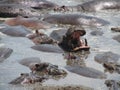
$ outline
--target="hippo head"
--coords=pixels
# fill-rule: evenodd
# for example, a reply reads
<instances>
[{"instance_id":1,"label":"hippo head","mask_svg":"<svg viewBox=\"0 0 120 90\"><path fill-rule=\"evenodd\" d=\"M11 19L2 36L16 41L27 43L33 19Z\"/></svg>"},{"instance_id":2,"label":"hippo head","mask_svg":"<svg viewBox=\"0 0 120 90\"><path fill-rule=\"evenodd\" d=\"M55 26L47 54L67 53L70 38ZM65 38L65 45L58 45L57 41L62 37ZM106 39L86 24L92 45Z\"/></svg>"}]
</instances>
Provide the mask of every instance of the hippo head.
<instances>
[{"instance_id":1,"label":"hippo head","mask_svg":"<svg viewBox=\"0 0 120 90\"><path fill-rule=\"evenodd\" d=\"M50 65L47 63L31 63L29 66L30 70L33 71L41 71L46 70L46 68Z\"/></svg>"},{"instance_id":2,"label":"hippo head","mask_svg":"<svg viewBox=\"0 0 120 90\"><path fill-rule=\"evenodd\" d=\"M82 36L86 34L86 32L83 28L81 29L82 28L78 29L74 28L72 27L71 29L70 27L66 33L66 36L63 36L63 37L62 41L58 44L63 50L68 51L74 51L75 48L84 46L85 49L87 45L87 40L85 39L86 40L82 40L81 41L80 36Z\"/></svg>"}]
</instances>

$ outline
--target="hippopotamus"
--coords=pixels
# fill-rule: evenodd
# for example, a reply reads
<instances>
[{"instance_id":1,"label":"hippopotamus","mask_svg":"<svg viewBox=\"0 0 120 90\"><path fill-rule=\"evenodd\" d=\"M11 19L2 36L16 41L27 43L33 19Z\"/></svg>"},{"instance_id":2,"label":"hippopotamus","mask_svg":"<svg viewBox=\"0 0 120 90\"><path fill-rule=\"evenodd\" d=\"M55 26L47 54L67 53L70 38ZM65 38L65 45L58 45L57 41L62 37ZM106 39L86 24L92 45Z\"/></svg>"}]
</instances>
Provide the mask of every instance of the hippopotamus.
<instances>
[{"instance_id":1,"label":"hippopotamus","mask_svg":"<svg viewBox=\"0 0 120 90\"><path fill-rule=\"evenodd\" d=\"M41 21L35 18L25 18L21 16L17 16L17 17L9 19L7 19L4 23L9 25L12 26L22 25L31 29L46 29L51 27L52 26L48 23L43 21Z\"/></svg>"},{"instance_id":2,"label":"hippopotamus","mask_svg":"<svg viewBox=\"0 0 120 90\"><path fill-rule=\"evenodd\" d=\"M30 67L28 66L32 63L41 63L41 62L40 58L36 57L27 57L29 58L25 58L19 61L20 64L25 66Z\"/></svg>"},{"instance_id":3,"label":"hippopotamus","mask_svg":"<svg viewBox=\"0 0 120 90\"><path fill-rule=\"evenodd\" d=\"M30 39L36 44L54 44L58 42L54 40L50 37L45 34L41 33L37 30L35 31L37 32L30 34L29 33L26 37Z\"/></svg>"},{"instance_id":4,"label":"hippopotamus","mask_svg":"<svg viewBox=\"0 0 120 90\"><path fill-rule=\"evenodd\" d=\"M80 39L80 36L84 36L86 34L86 30L85 32L84 28L78 28L78 29L74 27L70 27L66 33L65 37L64 35L62 41L61 41L57 44L64 50L70 52L72 52L84 50L89 51L90 48L87 43L87 39Z\"/></svg>"},{"instance_id":5,"label":"hippopotamus","mask_svg":"<svg viewBox=\"0 0 120 90\"><path fill-rule=\"evenodd\" d=\"M110 72L111 73L118 72L116 73L120 74L120 64L111 62L107 62L109 63L104 63L103 65L105 69L105 72Z\"/></svg>"},{"instance_id":6,"label":"hippopotamus","mask_svg":"<svg viewBox=\"0 0 120 90\"><path fill-rule=\"evenodd\" d=\"M120 35L116 35L118 36L114 36L113 39L120 43Z\"/></svg>"},{"instance_id":7,"label":"hippopotamus","mask_svg":"<svg viewBox=\"0 0 120 90\"><path fill-rule=\"evenodd\" d=\"M114 9L120 9L120 1L118 0L93 0L91 1L92 0L85 2L84 3L73 6L65 6L65 5L55 8L55 11L71 11L69 10L75 11L73 10L80 11L85 11L94 12L103 10Z\"/></svg>"},{"instance_id":8,"label":"hippopotamus","mask_svg":"<svg viewBox=\"0 0 120 90\"><path fill-rule=\"evenodd\" d=\"M39 83L44 82L42 81L46 79L46 78L36 75L32 73L21 73L20 76L8 83L11 84L15 85L18 84L23 84L21 85L26 84L33 84L37 82L41 82Z\"/></svg>"},{"instance_id":9,"label":"hippopotamus","mask_svg":"<svg viewBox=\"0 0 120 90\"><path fill-rule=\"evenodd\" d=\"M120 32L120 27L112 27L111 30L116 32Z\"/></svg>"},{"instance_id":10,"label":"hippopotamus","mask_svg":"<svg viewBox=\"0 0 120 90\"><path fill-rule=\"evenodd\" d=\"M32 33L30 30L23 26L7 26L5 27L0 29L0 33L1 32L7 35L15 37L26 37L26 35Z\"/></svg>"},{"instance_id":11,"label":"hippopotamus","mask_svg":"<svg viewBox=\"0 0 120 90\"><path fill-rule=\"evenodd\" d=\"M37 9L48 9L57 7L58 5L50 1L44 0L4 0L6 1L2 1L1 3L5 3L10 4L14 3L15 4L25 5L32 8Z\"/></svg>"},{"instance_id":12,"label":"hippopotamus","mask_svg":"<svg viewBox=\"0 0 120 90\"><path fill-rule=\"evenodd\" d=\"M104 52L106 53L98 54L94 57L95 61L97 61L99 63L105 63L114 62L115 63L116 62L117 64L118 59L119 61L120 55L110 52Z\"/></svg>"},{"instance_id":13,"label":"hippopotamus","mask_svg":"<svg viewBox=\"0 0 120 90\"><path fill-rule=\"evenodd\" d=\"M95 31L91 31L90 34L94 36L102 36L104 33L102 31L98 30L93 30Z\"/></svg>"},{"instance_id":14,"label":"hippopotamus","mask_svg":"<svg viewBox=\"0 0 120 90\"><path fill-rule=\"evenodd\" d=\"M0 50L0 62L4 61L6 59L12 54L13 50L9 48L1 47Z\"/></svg>"},{"instance_id":15,"label":"hippopotamus","mask_svg":"<svg viewBox=\"0 0 120 90\"><path fill-rule=\"evenodd\" d=\"M15 17L21 15L19 16L29 17L36 16L40 16L40 13L37 11L27 6L18 4L8 4L4 3L6 4L0 4L0 17Z\"/></svg>"},{"instance_id":16,"label":"hippopotamus","mask_svg":"<svg viewBox=\"0 0 120 90\"><path fill-rule=\"evenodd\" d=\"M19 62L19 63L28 67L32 72L28 73L23 73L17 78L11 81L10 84L32 84L38 82L43 82L43 81L53 77L54 80L55 77L58 78L64 77L68 74L67 73L65 70L61 69L56 65L55 65L48 63L39 61L41 60L37 57L28 57L30 58L25 58L20 61ZM59 76L60 77L57 77L55 76Z\"/></svg>"},{"instance_id":17,"label":"hippopotamus","mask_svg":"<svg viewBox=\"0 0 120 90\"><path fill-rule=\"evenodd\" d=\"M120 81L112 80L106 80L105 82L106 86L110 89L108 90L119 90L120 83L118 82Z\"/></svg>"},{"instance_id":18,"label":"hippopotamus","mask_svg":"<svg viewBox=\"0 0 120 90\"><path fill-rule=\"evenodd\" d=\"M101 26L109 24L109 22L102 19L96 17L83 15L77 14L57 14L53 15L49 15L44 17L43 20L44 21L55 24L63 24L78 25L82 25L93 26L97 26L95 27L100 26Z\"/></svg>"},{"instance_id":19,"label":"hippopotamus","mask_svg":"<svg viewBox=\"0 0 120 90\"><path fill-rule=\"evenodd\" d=\"M106 78L107 75L100 71L89 67L77 66L66 66L65 68L69 71L80 75L92 78L97 78L102 79Z\"/></svg>"},{"instance_id":20,"label":"hippopotamus","mask_svg":"<svg viewBox=\"0 0 120 90\"><path fill-rule=\"evenodd\" d=\"M92 0L94 1L89 1L82 4L76 6L78 11L82 10L85 11L97 11L111 9L120 9L120 0Z\"/></svg>"},{"instance_id":21,"label":"hippopotamus","mask_svg":"<svg viewBox=\"0 0 120 90\"><path fill-rule=\"evenodd\" d=\"M36 45L31 47L32 49L44 52L59 53L64 53L64 51L57 45L44 44L40 45Z\"/></svg>"},{"instance_id":22,"label":"hippopotamus","mask_svg":"<svg viewBox=\"0 0 120 90\"><path fill-rule=\"evenodd\" d=\"M63 36L64 36L67 31L67 29L62 29L58 30L54 30L50 35L50 37L51 37L56 40L59 41L61 41Z\"/></svg>"}]
</instances>

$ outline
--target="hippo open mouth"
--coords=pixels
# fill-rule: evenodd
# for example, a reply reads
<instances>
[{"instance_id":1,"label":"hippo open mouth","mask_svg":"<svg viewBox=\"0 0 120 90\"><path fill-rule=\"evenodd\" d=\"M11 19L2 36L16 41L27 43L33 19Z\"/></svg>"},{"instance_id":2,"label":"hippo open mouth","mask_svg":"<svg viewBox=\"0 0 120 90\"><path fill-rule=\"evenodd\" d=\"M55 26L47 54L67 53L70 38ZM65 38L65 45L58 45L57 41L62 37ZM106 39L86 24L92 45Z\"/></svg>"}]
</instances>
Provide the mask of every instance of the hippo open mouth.
<instances>
[{"instance_id":1,"label":"hippo open mouth","mask_svg":"<svg viewBox=\"0 0 120 90\"><path fill-rule=\"evenodd\" d=\"M86 31L84 30L71 30L74 28L70 28L70 30L69 28L66 34L66 36L63 36L63 40L58 44L63 50L68 51L74 51L72 52L76 51L85 50L89 50L90 47L89 47L87 43L87 39L81 39L80 36L82 36L86 34Z\"/></svg>"}]
</instances>

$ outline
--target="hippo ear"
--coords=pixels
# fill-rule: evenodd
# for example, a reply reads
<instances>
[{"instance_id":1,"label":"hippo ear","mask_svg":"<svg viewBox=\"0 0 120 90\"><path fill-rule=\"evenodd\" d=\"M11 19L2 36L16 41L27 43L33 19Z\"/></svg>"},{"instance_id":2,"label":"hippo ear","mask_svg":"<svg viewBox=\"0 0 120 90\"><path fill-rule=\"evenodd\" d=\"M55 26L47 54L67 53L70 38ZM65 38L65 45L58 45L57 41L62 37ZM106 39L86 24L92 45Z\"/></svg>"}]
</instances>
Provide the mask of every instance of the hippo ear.
<instances>
[{"instance_id":1,"label":"hippo ear","mask_svg":"<svg viewBox=\"0 0 120 90\"><path fill-rule=\"evenodd\" d=\"M38 34L40 32L37 30L35 30L35 33Z\"/></svg>"},{"instance_id":2,"label":"hippo ear","mask_svg":"<svg viewBox=\"0 0 120 90\"><path fill-rule=\"evenodd\" d=\"M41 66L39 64L35 64L36 68L37 67Z\"/></svg>"}]
</instances>

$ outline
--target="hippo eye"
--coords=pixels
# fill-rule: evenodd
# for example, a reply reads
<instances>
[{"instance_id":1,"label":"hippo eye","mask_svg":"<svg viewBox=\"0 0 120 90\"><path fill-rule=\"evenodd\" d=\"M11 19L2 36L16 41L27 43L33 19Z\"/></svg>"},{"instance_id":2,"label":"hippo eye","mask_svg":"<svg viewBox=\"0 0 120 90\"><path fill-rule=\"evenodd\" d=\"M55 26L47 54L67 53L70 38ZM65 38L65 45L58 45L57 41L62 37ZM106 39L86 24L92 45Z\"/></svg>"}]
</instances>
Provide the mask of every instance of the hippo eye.
<instances>
[{"instance_id":1,"label":"hippo eye","mask_svg":"<svg viewBox=\"0 0 120 90\"><path fill-rule=\"evenodd\" d=\"M23 76L25 74L21 73L20 75Z\"/></svg>"},{"instance_id":2,"label":"hippo eye","mask_svg":"<svg viewBox=\"0 0 120 90\"><path fill-rule=\"evenodd\" d=\"M19 11L23 11L23 9L19 9Z\"/></svg>"},{"instance_id":3,"label":"hippo eye","mask_svg":"<svg viewBox=\"0 0 120 90\"><path fill-rule=\"evenodd\" d=\"M37 67L41 66L39 64L35 64L36 68Z\"/></svg>"}]
</instances>

